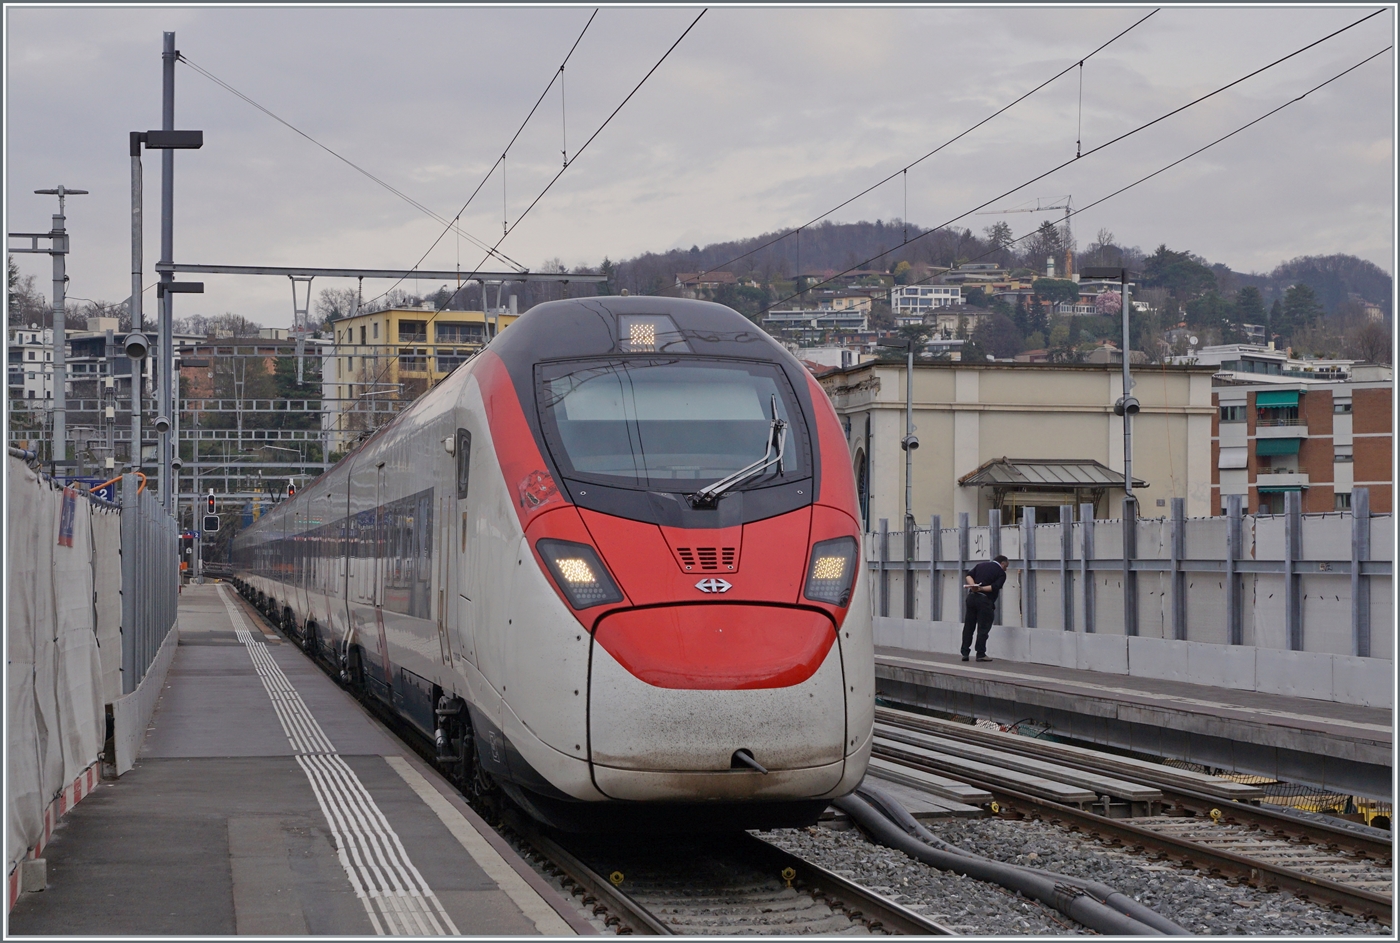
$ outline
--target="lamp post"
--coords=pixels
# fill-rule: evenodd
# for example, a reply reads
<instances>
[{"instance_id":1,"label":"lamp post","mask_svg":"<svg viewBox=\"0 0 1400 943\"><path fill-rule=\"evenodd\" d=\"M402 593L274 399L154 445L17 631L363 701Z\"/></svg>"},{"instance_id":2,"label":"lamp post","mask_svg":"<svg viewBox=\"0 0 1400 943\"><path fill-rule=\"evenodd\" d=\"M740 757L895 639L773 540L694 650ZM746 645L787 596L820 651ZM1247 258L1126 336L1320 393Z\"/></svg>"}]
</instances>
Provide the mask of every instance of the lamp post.
<instances>
[{"instance_id":1,"label":"lamp post","mask_svg":"<svg viewBox=\"0 0 1400 943\"><path fill-rule=\"evenodd\" d=\"M176 149L199 149L203 142L202 131L174 130L131 131L129 137L132 195L131 205L132 273L131 317L133 331L140 332L142 328L143 228L143 187L141 148L160 150L167 153ZM156 428L160 435L159 464L159 493L163 506L174 511L170 441L171 381L174 365L170 296L175 293L203 293L203 282L173 282L163 276L158 286L159 336L159 358L156 363L158 384ZM162 211L163 249L169 245L170 212ZM140 442L133 440L133 465L140 466ZM167 186L162 198L170 194ZM133 374L133 383L140 380Z\"/></svg>"},{"instance_id":2,"label":"lamp post","mask_svg":"<svg viewBox=\"0 0 1400 943\"><path fill-rule=\"evenodd\" d=\"M1082 278L1116 279L1120 281L1122 328L1122 378L1123 394L1114 405L1114 413L1123 418L1124 449L1124 486L1126 498L1134 501L1132 473L1132 419L1140 410L1140 403L1131 393L1132 384L1130 368L1130 329L1129 270L1122 267L1085 267L1080 274Z\"/></svg>"},{"instance_id":3,"label":"lamp post","mask_svg":"<svg viewBox=\"0 0 1400 943\"><path fill-rule=\"evenodd\" d=\"M1136 537L1137 507L1133 489L1132 466L1132 419L1140 410L1139 401L1131 395L1129 298L1128 269L1121 267L1086 267L1080 274L1086 278L1117 278L1121 287L1123 394L1114 405L1114 412L1123 418L1124 453L1123 564L1124 634L1130 636L1138 635L1137 574L1133 567L1133 560L1136 555Z\"/></svg>"},{"instance_id":4,"label":"lamp post","mask_svg":"<svg viewBox=\"0 0 1400 943\"><path fill-rule=\"evenodd\" d=\"M906 375L905 434L900 444L906 455L905 466L904 520L903 524L905 569L904 578L904 618L912 618L914 606L914 584L912 566L915 548L915 523L912 513L912 454L919 446L912 420L912 384L915 343L912 338L899 339L886 339L879 342L881 347L906 350Z\"/></svg>"}]
</instances>

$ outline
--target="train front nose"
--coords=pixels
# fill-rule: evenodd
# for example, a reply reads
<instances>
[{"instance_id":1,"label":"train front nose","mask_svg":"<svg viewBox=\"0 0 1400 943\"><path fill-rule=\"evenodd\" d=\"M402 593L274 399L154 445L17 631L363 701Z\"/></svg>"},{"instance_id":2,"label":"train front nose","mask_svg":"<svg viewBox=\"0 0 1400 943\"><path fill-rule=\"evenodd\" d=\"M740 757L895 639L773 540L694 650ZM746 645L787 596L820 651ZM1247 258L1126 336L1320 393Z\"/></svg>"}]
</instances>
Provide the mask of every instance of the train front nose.
<instances>
[{"instance_id":1,"label":"train front nose","mask_svg":"<svg viewBox=\"0 0 1400 943\"><path fill-rule=\"evenodd\" d=\"M841 778L845 749L845 685L836 628L824 613L790 606L710 603L625 610L604 618L595 630L589 682L590 751L596 785L606 794L618 799L765 798L818 796L834 788Z\"/></svg>"}]
</instances>

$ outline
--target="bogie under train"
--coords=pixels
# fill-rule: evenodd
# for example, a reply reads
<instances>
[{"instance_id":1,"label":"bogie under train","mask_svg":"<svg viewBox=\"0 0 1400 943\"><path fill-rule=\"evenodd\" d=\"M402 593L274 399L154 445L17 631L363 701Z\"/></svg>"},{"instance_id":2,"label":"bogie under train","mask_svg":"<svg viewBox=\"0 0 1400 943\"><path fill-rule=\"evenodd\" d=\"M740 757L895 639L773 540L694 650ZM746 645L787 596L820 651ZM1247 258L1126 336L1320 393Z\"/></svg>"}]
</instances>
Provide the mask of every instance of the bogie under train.
<instances>
[{"instance_id":1,"label":"bogie under train","mask_svg":"<svg viewBox=\"0 0 1400 943\"><path fill-rule=\"evenodd\" d=\"M440 761L465 786L497 785L539 820L569 828L605 827L646 817L670 824L769 827L812 823L830 799L851 792L864 776L871 746L874 696L873 645L854 482L839 421L824 393L795 358L736 312L710 302L611 296L539 304L330 471L267 513L233 541L237 585L349 684L382 702L436 742Z\"/></svg>"}]
</instances>

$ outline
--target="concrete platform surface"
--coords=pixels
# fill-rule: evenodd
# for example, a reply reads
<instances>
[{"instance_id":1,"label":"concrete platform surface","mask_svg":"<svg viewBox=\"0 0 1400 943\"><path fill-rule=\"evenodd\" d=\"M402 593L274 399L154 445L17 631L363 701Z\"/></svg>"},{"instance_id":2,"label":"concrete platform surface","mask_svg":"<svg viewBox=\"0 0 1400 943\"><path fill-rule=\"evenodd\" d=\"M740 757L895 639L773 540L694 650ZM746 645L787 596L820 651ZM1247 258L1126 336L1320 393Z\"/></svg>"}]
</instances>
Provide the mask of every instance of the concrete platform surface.
<instances>
[{"instance_id":1,"label":"concrete platform surface","mask_svg":"<svg viewBox=\"0 0 1400 943\"><path fill-rule=\"evenodd\" d=\"M933 653L878 646L876 653L877 692L887 700L1011 723L1028 717L1051 725L1053 734L1312 785L1389 798L1393 734L1391 710L1305 698L1022 662L963 663L956 653Z\"/></svg>"},{"instance_id":2,"label":"concrete platform surface","mask_svg":"<svg viewBox=\"0 0 1400 943\"><path fill-rule=\"evenodd\" d=\"M46 850L48 889L22 895L9 915L8 933L19 935L550 935L592 934L592 927L469 808L447 782L391 736L298 650L278 640L228 585L186 586L180 601L179 646L135 768L115 782L106 782L65 816Z\"/></svg>"}]
</instances>

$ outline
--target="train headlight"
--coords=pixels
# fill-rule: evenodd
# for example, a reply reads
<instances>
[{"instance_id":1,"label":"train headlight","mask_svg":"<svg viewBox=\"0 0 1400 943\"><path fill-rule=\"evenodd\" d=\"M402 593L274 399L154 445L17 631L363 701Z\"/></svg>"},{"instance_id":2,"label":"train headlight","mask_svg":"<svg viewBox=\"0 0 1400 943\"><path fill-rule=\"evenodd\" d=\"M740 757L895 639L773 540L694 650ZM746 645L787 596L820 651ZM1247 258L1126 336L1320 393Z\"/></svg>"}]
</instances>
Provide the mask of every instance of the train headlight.
<instances>
[{"instance_id":1,"label":"train headlight","mask_svg":"<svg viewBox=\"0 0 1400 943\"><path fill-rule=\"evenodd\" d=\"M857 567L857 542L851 536L816 542L812 550L804 594L809 599L843 607L848 605Z\"/></svg>"},{"instance_id":2,"label":"train headlight","mask_svg":"<svg viewBox=\"0 0 1400 943\"><path fill-rule=\"evenodd\" d=\"M621 602L624 597L592 547L585 544L545 538L538 541L535 547L546 563L554 580L574 608L580 610L603 604Z\"/></svg>"}]
</instances>

